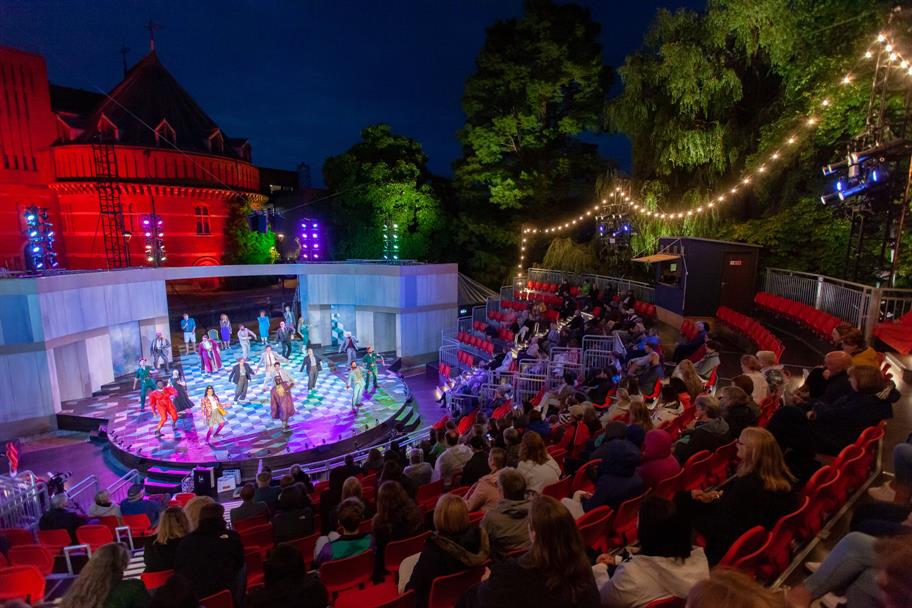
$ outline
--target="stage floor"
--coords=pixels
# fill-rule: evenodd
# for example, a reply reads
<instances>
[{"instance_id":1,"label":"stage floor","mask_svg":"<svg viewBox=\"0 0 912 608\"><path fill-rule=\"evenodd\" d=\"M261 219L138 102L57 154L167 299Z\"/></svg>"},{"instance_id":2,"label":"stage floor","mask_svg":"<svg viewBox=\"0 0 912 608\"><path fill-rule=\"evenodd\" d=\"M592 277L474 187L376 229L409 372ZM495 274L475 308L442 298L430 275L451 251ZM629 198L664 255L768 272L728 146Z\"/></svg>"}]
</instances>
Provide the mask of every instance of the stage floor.
<instances>
[{"instance_id":1,"label":"stage floor","mask_svg":"<svg viewBox=\"0 0 912 608\"><path fill-rule=\"evenodd\" d=\"M177 464L228 463L298 453L357 437L393 419L404 421L410 417L409 389L399 376L382 368L379 374L379 387L375 393L367 393L357 413L351 411L351 392L345 388L345 359L330 372L330 359L340 360L334 353L322 355L324 368L319 377L315 391L308 394L306 373L297 371L304 357L297 341L290 362L282 366L296 379L292 392L297 413L289 420L290 432L281 431L281 421L270 418L269 387L264 387L262 370L249 383L246 403L234 403L234 385L228 381L228 374L241 352L237 345L222 351L223 368L212 374L202 373L198 355L185 355L174 361L182 367L194 407L181 414L174 433L170 421L163 427L163 436L157 437L153 432L159 418L150 412L148 404L144 413L139 412L139 392L131 390L132 378L122 378L100 395L64 404L61 414L108 420L108 436L113 448L138 459ZM207 426L198 405L206 386L212 384L222 403L227 402L226 425L219 435L206 442ZM264 346L253 345L250 358L256 362Z\"/></svg>"}]
</instances>

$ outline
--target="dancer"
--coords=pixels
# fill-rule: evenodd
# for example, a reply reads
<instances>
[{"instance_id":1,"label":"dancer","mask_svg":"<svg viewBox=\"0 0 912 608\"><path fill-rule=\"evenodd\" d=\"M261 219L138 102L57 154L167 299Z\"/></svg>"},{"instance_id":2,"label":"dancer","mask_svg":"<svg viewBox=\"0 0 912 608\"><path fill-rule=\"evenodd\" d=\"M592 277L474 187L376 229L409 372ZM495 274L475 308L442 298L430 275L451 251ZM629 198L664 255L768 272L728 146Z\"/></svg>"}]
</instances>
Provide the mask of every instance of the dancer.
<instances>
[{"instance_id":1,"label":"dancer","mask_svg":"<svg viewBox=\"0 0 912 608\"><path fill-rule=\"evenodd\" d=\"M170 386L176 390L177 394L174 400L175 407L179 414L186 411L190 410L194 405L190 399L188 394L186 381L184 377L181 369L176 368L172 370L170 381Z\"/></svg>"},{"instance_id":2,"label":"dancer","mask_svg":"<svg viewBox=\"0 0 912 608\"><path fill-rule=\"evenodd\" d=\"M345 352L347 357L347 365L350 367L352 363L357 357L357 338L353 336L349 330L344 333L344 338L341 344L338 352L340 353Z\"/></svg>"},{"instance_id":3,"label":"dancer","mask_svg":"<svg viewBox=\"0 0 912 608\"><path fill-rule=\"evenodd\" d=\"M308 392L314 392L319 372L322 371L322 365L320 359L314 355L313 348L307 347L305 350L305 357L300 369L301 373L306 370L308 375Z\"/></svg>"},{"instance_id":4,"label":"dancer","mask_svg":"<svg viewBox=\"0 0 912 608\"><path fill-rule=\"evenodd\" d=\"M219 326L220 324L220 334L221 342L220 347L226 349L230 347L231 335L231 323L227 314L223 313L220 316Z\"/></svg>"},{"instance_id":5,"label":"dancer","mask_svg":"<svg viewBox=\"0 0 912 608\"><path fill-rule=\"evenodd\" d=\"M295 323L294 315L290 306L284 306L283 318L285 323L287 327L294 331Z\"/></svg>"},{"instance_id":6,"label":"dancer","mask_svg":"<svg viewBox=\"0 0 912 608\"><path fill-rule=\"evenodd\" d=\"M172 398L177 395L177 390L170 386L165 386L163 381L159 380L156 385L158 388L150 393L150 404L153 410L159 415L160 419L158 424L155 429L155 436L162 436L161 430L169 416L172 420L172 428L175 435L177 431L176 424L178 417Z\"/></svg>"},{"instance_id":7,"label":"dancer","mask_svg":"<svg viewBox=\"0 0 912 608\"><path fill-rule=\"evenodd\" d=\"M295 413L291 389L294 385L294 381L290 374L277 362L274 364L273 373L273 385L270 398L271 415L273 419L282 419L282 431L289 431L288 421Z\"/></svg>"},{"instance_id":8,"label":"dancer","mask_svg":"<svg viewBox=\"0 0 912 608\"><path fill-rule=\"evenodd\" d=\"M306 321L304 316L300 316L298 320L296 331L301 336L303 343L303 348L306 349L309 345L309 327Z\"/></svg>"},{"instance_id":9,"label":"dancer","mask_svg":"<svg viewBox=\"0 0 912 608\"><path fill-rule=\"evenodd\" d=\"M255 336L255 334L245 326L241 325L237 333L238 338L241 349L241 356L246 359L249 359L250 353L250 342Z\"/></svg>"},{"instance_id":10,"label":"dancer","mask_svg":"<svg viewBox=\"0 0 912 608\"><path fill-rule=\"evenodd\" d=\"M150 347L150 354L152 362L152 367L157 370L159 368L157 360L162 359L163 368L166 373L170 372L169 361L171 354L171 344L169 340L163 336L162 331L157 331Z\"/></svg>"},{"instance_id":11,"label":"dancer","mask_svg":"<svg viewBox=\"0 0 912 608\"><path fill-rule=\"evenodd\" d=\"M208 427L206 438L208 443L213 433L213 429L215 426L215 435L216 437L226 424L225 418L226 412L217 395L212 385L208 385L205 390L204 396L201 400L201 410L203 415L206 420Z\"/></svg>"},{"instance_id":12,"label":"dancer","mask_svg":"<svg viewBox=\"0 0 912 608\"><path fill-rule=\"evenodd\" d=\"M196 352L196 336L195 332L196 328L196 324L195 319L191 318L188 313L184 313L180 324L182 332L186 351L185 354L189 354L191 349L191 343L193 352Z\"/></svg>"},{"instance_id":13,"label":"dancer","mask_svg":"<svg viewBox=\"0 0 912 608\"><path fill-rule=\"evenodd\" d=\"M363 397L365 384L364 374L355 361L351 361L350 370L347 382L346 389L350 389L353 391L352 396L352 412L356 412L361 403Z\"/></svg>"},{"instance_id":14,"label":"dancer","mask_svg":"<svg viewBox=\"0 0 912 608\"><path fill-rule=\"evenodd\" d=\"M385 361L382 356L374 352L374 347L370 344L367 348L367 352L363 359L366 376L366 384L365 388L370 391L371 378L373 378L373 390L376 391L377 389L378 378L377 373L377 359L379 359L382 365L385 365Z\"/></svg>"},{"instance_id":15,"label":"dancer","mask_svg":"<svg viewBox=\"0 0 912 608\"><path fill-rule=\"evenodd\" d=\"M221 356L218 344L214 342L205 334L200 343L199 353L200 357L202 370L207 373L213 373L219 371L222 366Z\"/></svg>"},{"instance_id":16,"label":"dancer","mask_svg":"<svg viewBox=\"0 0 912 608\"><path fill-rule=\"evenodd\" d=\"M256 369L257 374L262 367L264 373L263 388L266 389L272 378L272 371L275 365L280 362L287 364L288 360L272 350L271 345L266 345Z\"/></svg>"},{"instance_id":17,"label":"dancer","mask_svg":"<svg viewBox=\"0 0 912 608\"><path fill-rule=\"evenodd\" d=\"M290 326L287 325L285 321L281 321L277 333L277 341L282 347L282 356L286 358L286 359L291 357L292 349L292 339L294 335L294 329Z\"/></svg>"},{"instance_id":18,"label":"dancer","mask_svg":"<svg viewBox=\"0 0 912 608\"><path fill-rule=\"evenodd\" d=\"M229 374L229 381L236 384L235 394L234 396L235 402L247 402L246 395L249 380L253 375L253 370L244 357L240 357L237 362L232 368Z\"/></svg>"},{"instance_id":19,"label":"dancer","mask_svg":"<svg viewBox=\"0 0 912 608\"><path fill-rule=\"evenodd\" d=\"M138 381L140 384L140 397L141 405L140 412L144 412L147 395L149 392L155 390L155 384L151 377L151 372L147 366L147 358L141 358L135 373L133 384L133 390L135 390Z\"/></svg>"},{"instance_id":20,"label":"dancer","mask_svg":"<svg viewBox=\"0 0 912 608\"><path fill-rule=\"evenodd\" d=\"M260 340L261 342L266 343L268 340L269 331L270 327L270 320L265 310L261 310L257 318Z\"/></svg>"}]
</instances>

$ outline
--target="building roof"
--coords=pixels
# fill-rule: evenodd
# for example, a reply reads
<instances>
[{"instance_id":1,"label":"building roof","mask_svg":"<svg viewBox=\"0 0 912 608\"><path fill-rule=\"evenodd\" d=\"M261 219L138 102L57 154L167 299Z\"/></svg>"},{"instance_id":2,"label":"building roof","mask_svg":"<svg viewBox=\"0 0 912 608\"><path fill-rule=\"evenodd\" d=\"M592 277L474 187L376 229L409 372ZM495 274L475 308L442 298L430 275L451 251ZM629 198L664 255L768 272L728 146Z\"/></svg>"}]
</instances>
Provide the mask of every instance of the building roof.
<instances>
[{"instance_id":1,"label":"building roof","mask_svg":"<svg viewBox=\"0 0 912 608\"><path fill-rule=\"evenodd\" d=\"M54 84L50 84L50 95L52 111L56 113L63 112L83 116L87 116L104 100L104 95L101 93Z\"/></svg>"},{"instance_id":2,"label":"building roof","mask_svg":"<svg viewBox=\"0 0 912 608\"><path fill-rule=\"evenodd\" d=\"M118 133L117 143L121 144L151 147L171 147L166 144L158 144L154 129L165 119L176 135L175 143L181 150L239 158L228 137L223 133L224 145L222 151L210 149L209 139L219 128L161 63L156 53L152 51L127 72L124 78L93 110L86 126L86 130L76 141L81 144L100 140L99 123L103 116L116 126Z\"/></svg>"}]
</instances>

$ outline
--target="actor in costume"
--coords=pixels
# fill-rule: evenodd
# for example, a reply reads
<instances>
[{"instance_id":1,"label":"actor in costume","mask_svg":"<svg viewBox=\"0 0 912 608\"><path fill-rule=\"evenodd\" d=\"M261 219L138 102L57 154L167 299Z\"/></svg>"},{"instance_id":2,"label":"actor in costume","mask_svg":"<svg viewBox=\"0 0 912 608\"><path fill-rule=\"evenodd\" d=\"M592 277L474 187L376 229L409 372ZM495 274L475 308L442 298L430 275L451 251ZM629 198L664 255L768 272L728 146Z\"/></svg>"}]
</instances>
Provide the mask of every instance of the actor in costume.
<instances>
[{"instance_id":1,"label":"actor in costume","mask_svg":"<svg viewBox=\"0 0 912 608\"><path fill-rule=\"evenodd\" d=\"M161 360L165 372L169 373L169 361L171 354L171 345L168 339L164 337L161 331L157 331L150 347L150 354L153 368L157 370L159 368L158 361Z\"/></svg>"},{"instance_id":2,"label":"actor in costume","mask_svg":"<svg viewBox=\"0 0 912 608\"><path fill-rule=\"evenodd\" d=\"M169 417L172 419L172 429L176 435L176 424L178 417L172 398L177 395L176 389L170 386L165 386L163 381L159 380L156 389L150 393L150 404L153 410L159 415L160 419L158 424L155 429L155 434L158 436L162 435L161 429Z\"/></svg>"},{"instance_id":3,"label":"actor in costume","mask_svg":"<svg viewBox=\"0 0 912 608\"><path fill-rule=\"evenodd\" d=\"M270 327L270 320L265 310L261 310L257 318L260 340L261 342L266 343L268 340L269 331Z\"/></svg>"},{"instance_id":4,"label":"actor in costume","mask_svg":"<svg viewBox=\"0 0 912 608\"><path fill-rule=\"evenodd\" d=\"M244 357L240 357L237 362L232 368L229 374L229 381L236 384L235 395L235 402L247 402L246 395L250 378L253 376L253 370Z\"/></svg>"},{"instance_id":5,"label":"actor in costume","mask_svg":"<svg viewBox=\"0 0 912 608\"><path fill-rule=\"evenodd\" d=\"M371 378L373 378L373 390L376 391L378 378L377 373L377 360L379 359L381 364L385 365L385 362L382 356L374 352L374 347L371 345L367 347L367 352L363 359L365 369L366 379L365 387L369 392L370 388Z\"/></svg>"},{"instance_id":6,"label":"actor in costume","mask_svg":"<svg viewBox=\"0 0 912 608\"><path fill-rule=\"evenodd\" d=\"M135 390L138 382L140 385L140 395L141 407L140 412L144 411L147 396L149 392L155 390L155 382L152 380L150 368L149 370L146 358L141 358L135 373L133 385L133 390Z\"/></svg>"},{"instance_id":7,"label":"actor in costume","mask_svg":"<svg viewBox=\"0 0 912 608\"><path fill-rule=\"evenodd\" d=\"M295 414L295 410L291 393L291 389L294 385L294 381L288 371L281 368L280 363L275 363L273 370L273 385L270 398L271 415L273 419L281 419L283 424L282 428L284 432L289 430L288 423L289 418Z\"/></svg>"},{"instance_id":8,"label":"actor in costume","mask_svg":"<svg viewBox=\"0 0 912 608\"><path fill-rule=\"evenodd\" d=\"M347 381L346 389L350 389L353 391L352 396L352 411L356 412L361 403L364 394L365 382L364 374L355 361L351 361L350 370Z\"/></svg>"},{"instance_id":9,"label":"actor in costume","mask_svg":"<svg viewBox=\"0 0 912 608\"><path fill-rule=\"evenodd\" d=\"M357 357L357 338L353 336L351 332L347 331L344 334L344 338L341 344L338 352L340 353L345 352L347 357L347 365L350 367L352 363Z\"/></svg>"},{"instance_id":10,"label":"actor in costume","mask_svg":"<svg viewBox=\"0 0 912 608\"><path fill-rule=\"evenodd\" d=\"M294 315L290 306L284 306L283 318L285 323L288 328L294 331L295 323Z\"/></svg>"},{"instance_id":11,"label":"actor in costume","mask_svg":"<svg viewBox=\"0 0 912 608\"><path fill-rule=\"evenodd\" d=\"M231 339L231 323L228 314L221 314L219 323L220 327L221 348L229 348Z\"/></svg>"},{"instance_id":12,"label":"actor in costume","mask_svg":"<svg viewBox=\"0 0 912 608\"><path fill-rule=\"evenodd\" d=\"M322 371L322 365L320 359L314 355L313 349L308 347L305 351L305 356L300 369L301 372L307 371L308 377L308 391L312 392L315 388L319 372Z\"/></svg>"},{"instance_id":13,"label":"actor in costume","mask_svg":"<svg viewBox=\"0 0 912 608\"><path fill-rule=\"evenodd\" d=\"M255 334L245 326L241 325L237 333L238 338L241 349L241 356L246 359L249 359L250 353L250 343L252 339L255 339Z\"/></svg>"},{"instance_id":14,"label":"actor in costume","mask_svg":"<svg viewBox=\"0 0 912 608\"><path fill-rule=\"evenodd\" d=\"M279 363L287 363L288 360L272 350L272 346L266 345L256 369L257 374L262 367L264 374L263 388L266 389L272 379L274 366Z\"/></svg>"},{"instance_id":15,"label":"actor in costume","mask_svg":"<svg viewBox=\"0 0 912 608\"><path fill-rule=\"evenodd\" d=\"M306 321L304 316L300 316L298 320L296 331L301 337L303 341L303 348L306 349L309 344L309 327Z\"/></svg>"},{"instance_id":16,"label":"actor in costume","mask_svg":"<svg viewBox=\"0 0 912 608\"><path fill-rule=\"evenodd\" d=\"M188 313L184 313L180 324L183 335L186 351L185 355L190 353L192 343L192 351L196 353L196 323L194 319L190 317Z\"/></svg>"},{"instance_id":17,"label":"actor in costume","mask_svg":"<svg viewBox=\"0 0 912 608\"><path fill-rule=\"evenodd\" d=\"M216 394L213 385L206 386L204 397L201 400L201 410L208 426L206 441L208 442L213 434L213 428L215 428L214 436L217 436L226 423L225 418L226 412L223 405Z\"/></svg>"},{"instance_id":18,"label":"actor in costume","mask_svg":"<svg viewBox=\"0 0 912 608\"><path fill-rule=\"evenodd\" d=\"M277 341L282 347L282 356L286 358L286 359L290 357L292 352L292 339L294 335L294 331L292 326L287 325L285 321L281 321L277 333Z\"/></svg>"},{"instance_id":19,"label":"actor in costume","mask_svg":"<svg viewBox=\"0 0 912 608\"><path fill-rule=\"evenodd\" d=\"M199 351L202 370L207 373L213 373L219 371L222 366L221 356L218 344L214 342L205 334L200 343L200 347Z\"/></svg>"},{"instance_id":20,"label":"actor in costume","mask_svg":"<svg viewBox=\"0 0 912 608\"><path fill-rule=\"evenodd\" d=\"M176 368L172 370L170 381L170 386L174 388L177 393L174 402L175 407L178 413L191 410L194 405L189 396L186 381L181 370Z\"/></svg>"}]
</instances>

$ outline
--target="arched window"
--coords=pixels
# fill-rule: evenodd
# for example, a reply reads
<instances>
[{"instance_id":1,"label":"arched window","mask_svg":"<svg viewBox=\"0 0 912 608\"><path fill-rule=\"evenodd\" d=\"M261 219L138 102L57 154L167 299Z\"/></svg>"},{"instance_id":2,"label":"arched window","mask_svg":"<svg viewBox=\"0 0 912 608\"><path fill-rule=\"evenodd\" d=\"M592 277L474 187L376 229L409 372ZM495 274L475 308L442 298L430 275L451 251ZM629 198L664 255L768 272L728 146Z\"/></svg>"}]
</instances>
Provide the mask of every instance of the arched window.
<instances>
[{"instance_id":1,"label":"arched window","mask_svg":"<svg viewBox=\"0 0 912 608\"><path fill-rule=\"evenodd\" d=\"M196 230L197 235L210 235L211 231L209 219L209 212L208 207L204 206L195 206Z\"/></svg>"},{"instance_id":2,"label":"arched window","mask_svg":"<svg viewBox=\"0 0 912 608\"><path fill-rule=\"evenodd\" d=\"M166 119L162 119L155 129L155 137L156 145L162 147L171 147L171 145L176 143L176 132L167 121Z\"/></svg>"}]
</instances>

